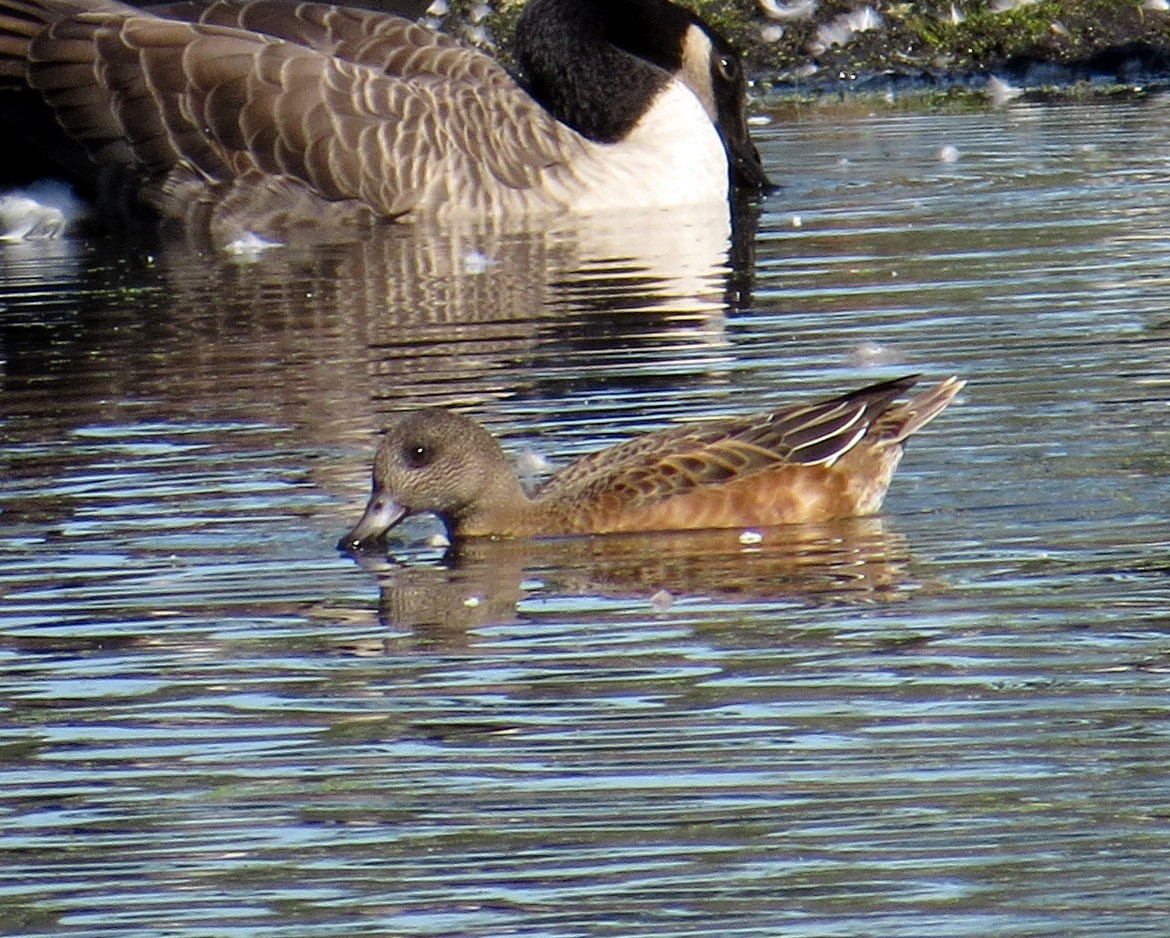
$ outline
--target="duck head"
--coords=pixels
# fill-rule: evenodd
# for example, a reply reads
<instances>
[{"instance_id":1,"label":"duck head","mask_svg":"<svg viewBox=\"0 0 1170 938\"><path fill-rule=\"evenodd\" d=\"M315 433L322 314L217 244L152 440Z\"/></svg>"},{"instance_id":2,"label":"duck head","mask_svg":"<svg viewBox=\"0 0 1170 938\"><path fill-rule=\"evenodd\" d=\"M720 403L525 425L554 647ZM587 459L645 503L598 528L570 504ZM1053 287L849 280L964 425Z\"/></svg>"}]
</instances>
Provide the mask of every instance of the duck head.
<instances>
[{"instance_id":1,"label":"duck head","mask_svg":"<svg viewBox=\"0 0 1170 938\"><path fill-rule=\"evenodd\" d=\"M465 518L487 510L523 510L529 500L498 443L487 430L464 416L441 409L423 409L400 416L387 426L374 459L371 496L360 520L337 544L339 550L357 550L376 542L404 518L421 512L433 512L453 532Z\"/></svg>"}]
</instances>

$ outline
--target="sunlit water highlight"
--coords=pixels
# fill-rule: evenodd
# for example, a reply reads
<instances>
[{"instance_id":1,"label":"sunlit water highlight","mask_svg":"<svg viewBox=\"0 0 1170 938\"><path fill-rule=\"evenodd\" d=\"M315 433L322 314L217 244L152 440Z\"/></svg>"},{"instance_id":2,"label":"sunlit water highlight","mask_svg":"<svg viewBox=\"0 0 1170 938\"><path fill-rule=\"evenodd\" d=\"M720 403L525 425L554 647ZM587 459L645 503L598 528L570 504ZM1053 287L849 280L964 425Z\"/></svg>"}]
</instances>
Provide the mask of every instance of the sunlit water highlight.
<instances>
[{"instance_id":1,"label":"sunlit water highlight","mask_svg":"<svg viewBox=\"0 0 1170 938\"><path fill-rule=\"evenodd\" d=\"M604 229L498 236L393 229L356 246L275 250L254 263L216 260L172 244L158 251L87 241L0 247L0 707L0 919L8 933L155 936L503 935L808 936L1158 935L1170 906L1170 608L1167 501L1170 381L1169 112L1158 101L925 113L829 109L780 114L760 134L766 164L784 184L730 256L719 227L638 218ZM447 555L425 544L433 522L410 521L385 557L339 557L332 546L362 506L376 429L389 413L424 402L460 406L521 449L561 461L673 420L751 409L911 371L970 378L964 398L912 443L881 518L779 532L742 544L737 532L472 546Z\"/></svg>"}]
</instances>

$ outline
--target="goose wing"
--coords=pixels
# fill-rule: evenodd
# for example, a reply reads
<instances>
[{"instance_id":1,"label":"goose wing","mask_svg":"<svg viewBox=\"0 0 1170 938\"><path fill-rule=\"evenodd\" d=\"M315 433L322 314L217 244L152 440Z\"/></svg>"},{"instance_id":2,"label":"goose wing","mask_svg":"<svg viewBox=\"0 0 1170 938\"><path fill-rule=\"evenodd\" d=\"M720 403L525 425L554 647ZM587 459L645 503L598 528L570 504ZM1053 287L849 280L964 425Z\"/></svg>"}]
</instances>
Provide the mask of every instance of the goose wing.
<instances>
[{"instance_id":1,"label":"goose wing","mask_svg":"<svg viewBox=\"0 0 1170 938\"><path fill-rule=\"evenodd\" d=\"M158 179L178 169L212 184L255 175L293 178L328 200L357 200L388 217L406 212L457 166L463 186L497 184L520 189L533 185L542 172L566 159L574 140L490 58L402 19L306 3L292 7L261 0L255 3L218 3L206 9L207 22L168 18L105 2L55 20L29 43L28 81L50 101L66 131L83 143L97 162L129 165L143 176Z\"/></svg>"},{"instance_id":2,"label":"goose wing","mask_svg":"<svg viewBox=\"0 0 1170 938\"><path fill-rule=\"evenodd\" d=\"M451 36L419 25L405 12L409 4L402 3L403 13L384 12L312 2L291 3L286 0L183 0L148 7L150 14L197 24L238 29L263 36L283 39L331 57L377 68L388 75L407 78L429 75L437 78L475 80L497 73L504 78L508 74L498 62Z\"/></svg>"},{"instance_id":3,"label":"goose wing","mask_svg":"<svg viewBox=\"0 0 1170 938\"><path fill-rule=\"evenodd\" d=\"M723 484L789 465L831 465L857 445L892 401L916 382L914 377L886 382L815 404L790 407L748 417L681 426L634 439L577 461L549 479L538 493L543 501L572 503L616 502L629 511L706 486Z\"/></svg>"}]
</instances>

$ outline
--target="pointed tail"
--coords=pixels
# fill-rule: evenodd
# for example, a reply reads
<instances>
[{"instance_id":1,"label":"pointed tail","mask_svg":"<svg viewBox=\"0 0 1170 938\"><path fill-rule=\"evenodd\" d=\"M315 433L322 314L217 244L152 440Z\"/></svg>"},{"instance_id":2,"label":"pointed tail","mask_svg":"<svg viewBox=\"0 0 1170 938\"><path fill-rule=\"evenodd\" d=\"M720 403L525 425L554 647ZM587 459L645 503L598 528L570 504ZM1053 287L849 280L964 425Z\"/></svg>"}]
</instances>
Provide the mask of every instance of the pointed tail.
<instances>
[{"instance_id":1,"label":"pointed tail","mask_svg":"<svg viewBox=\"0 0 1170 938\"><path fill-rule=\"evenodd\" d=\"M901 443L920 430L943 411L964 387L966 382L952 376L906 402L889 409L875 423L872 432L885 443Z\"/></svg>"}]
</instances>

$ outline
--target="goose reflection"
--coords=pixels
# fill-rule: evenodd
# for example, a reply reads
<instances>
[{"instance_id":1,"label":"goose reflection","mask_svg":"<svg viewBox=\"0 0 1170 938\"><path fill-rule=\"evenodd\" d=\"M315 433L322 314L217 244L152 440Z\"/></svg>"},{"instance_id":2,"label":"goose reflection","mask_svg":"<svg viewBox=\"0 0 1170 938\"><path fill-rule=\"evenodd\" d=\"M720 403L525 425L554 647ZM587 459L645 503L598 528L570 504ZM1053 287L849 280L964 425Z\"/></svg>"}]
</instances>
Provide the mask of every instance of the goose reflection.
<instances>
[{"instance_id":1,"label":"goose reflection","mask_svg":"<svg viewBox=\"0 0 1170 938\"><path fill-rule=\"evenodd\" d=\"M234 427L255 424L293 432L297 446L329 458L304 460L306 471L323 491L355 492L366 487L369 437L394 412L423 405L456 406L486 412L563 407L565 399L611 386L637 394L667 386L671 393L726 384L735 349L724 327L750 269L733 270L726 227L696 225L694 213L663 212L633 221L625 231L574 225L518 234L425 225L383 229L363 242L272 251L254 262L229 262L182 243L60 241L11 247L0 254L8 292L0 326L6 362L0 377L0 395L53 402L32 420L13 425L14 442L68 437L80 427L151 423L206 430L218 449L231 450ZM73 471L84 473L89 450L72 451ZM29 465L28 471L61 473L62 467ZM63 519L73 509L64 500L54 508Z\"/></svg>"},{"instance_id":2,"label":"goose reflection","mask_svg":"<svg viewBox=\"0 0 1170 938\"><path fill-rule=\"evenodd\" d=\"M435 558L403 562L386 557L354 556L355 562L378 577L380 592L377 614L382 625L394 631L411 630L420 640L458 645L467 642L468 629L525 621L525 602L622 600L643 611L649 621L692 597L729 606L776 601L818 606L896 602L905 599L916 585L912 558L904 536L888 529L882 518L864 518L824 524L795 525L752 531L711 531L537 540L470 540Z\"/></svg>"},{"instance_id":3,"label":"goose reflection","mask_svg":"<svg viewBox=\"0 0 1170 938\"><path fill-rule=\"evenodd\" d=\"M598 345L625 350L625 372L641 347L694 363L698 374L727 359L724 316L743 303L750 268L732 269L727 224L704 225L696 213L663 211L633 219L623 228L569 224L538 232L504 233L497 230L418 225L382 228L363 242L280 249L250 261L210 258L188 243L126 240L19 245L0 252L10 314L0 320L0 334L11 366L0 378L2 387L14 387L25 373L61 385L61 395L77 403L59 415L66 426L74 414L88 420L87 403L138 395L158 400L164 417L252 410L265 420L278 405L283 419L336 439L335 430L389 400L397 404L484 402L531 387L526 366L546 353L559 368L568 354L581 353L584 367L597 365ZM44 288L72 299L68 309L43 303Z\"/></svg>"},{"instance_id":4,"label":"goose reflection","mask_svg":"<svg viewBox=\"0 0 1170 938\"><path fill-rule=\"evenodd\" d=\"M306 370L281 372L263 392L265 407L287 382L302 385L311 378L317 388L296 394L298 411L287 416L294 423L310 422L324 440L364 446L369 433L404 406L484 406L503 398L554 397L565 383L607 385L707 384L725 374L733 353L725 328L728 314L750 301L750 247L737 247L726 214L662 209L624 221L577 220L540 232L506 233L493 228L419 225L380 230L365 241L274 252L252 263L212 263L186 245L172 245L160 255L170 295L182 313L181 328L190 331L197 323L186 311L199 311L203 334L194 340L221 362L209 362L216 393L224 392L221 361L239 369L254 350L256 363L294 359ZM755 212L747 210L734 235L751 240Z\"/></svg>"}]
</instances>

